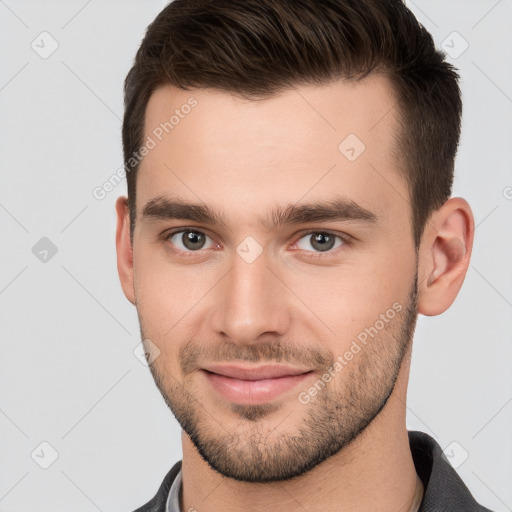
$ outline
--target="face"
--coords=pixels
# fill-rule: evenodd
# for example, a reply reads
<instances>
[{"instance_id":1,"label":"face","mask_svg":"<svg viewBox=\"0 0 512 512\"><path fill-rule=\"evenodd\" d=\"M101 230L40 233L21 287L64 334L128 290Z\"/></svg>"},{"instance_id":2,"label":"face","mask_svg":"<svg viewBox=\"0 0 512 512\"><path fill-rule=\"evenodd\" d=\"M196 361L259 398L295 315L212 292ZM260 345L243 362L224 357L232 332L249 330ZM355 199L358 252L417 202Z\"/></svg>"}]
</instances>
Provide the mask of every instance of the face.
<instances>
[{"instance_id":1,"label":"face","mask_svg":"<svg viewBox=\"0 0 512 512\"><path fill-rule=\"evenodd\" d=\"M137 180L137 212L133 244L133 290L143 338L153 361L150 367L158 388L192 443L210 467L227 477L250 482L280 481L301 475L348 445L372 422L390 397L416 322L417 266L407 189L398 172L392 153L395 133L394 98L384 77L373 75L358 84L340 81L321 86L302 86L258 102L244 100L219 91L206 90L182 91L166 85L154 92L147 107L145 140L149 149L142 162ZM288 376L252 380L230 378L219 364L249 370L270 365L288 366Z\"/></svg>"}]
</instances>

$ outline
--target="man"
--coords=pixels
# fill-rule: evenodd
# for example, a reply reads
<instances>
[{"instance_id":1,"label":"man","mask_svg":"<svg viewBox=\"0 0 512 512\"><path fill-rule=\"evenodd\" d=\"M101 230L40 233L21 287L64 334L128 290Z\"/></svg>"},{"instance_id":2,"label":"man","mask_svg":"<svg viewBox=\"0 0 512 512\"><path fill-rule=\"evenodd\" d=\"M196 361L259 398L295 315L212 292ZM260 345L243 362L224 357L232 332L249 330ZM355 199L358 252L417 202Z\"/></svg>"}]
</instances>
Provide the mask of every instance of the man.
<instances>
[{"instance_id":1,"label":"man","mask_svg":"<svg viewBox=\"0 0 512 512\"><path fill-rule=\"evenodd\" d=\"M183 458L169 471L155 497L137 511L403 511L484 511L443 456L439 445L428 434L406 431L406 393L416 315L439 315L449 308L462 286L472 250L474 219L467 201L450 197L462 109L457 72L435 48L432 38L400 0L210 0L177 0L166 7L149 27L126 80L123 142L129 196L116 200L118 269L124 293L137 308L143 342L154 380L182 428Z\"/></svg>"}]
</instances>

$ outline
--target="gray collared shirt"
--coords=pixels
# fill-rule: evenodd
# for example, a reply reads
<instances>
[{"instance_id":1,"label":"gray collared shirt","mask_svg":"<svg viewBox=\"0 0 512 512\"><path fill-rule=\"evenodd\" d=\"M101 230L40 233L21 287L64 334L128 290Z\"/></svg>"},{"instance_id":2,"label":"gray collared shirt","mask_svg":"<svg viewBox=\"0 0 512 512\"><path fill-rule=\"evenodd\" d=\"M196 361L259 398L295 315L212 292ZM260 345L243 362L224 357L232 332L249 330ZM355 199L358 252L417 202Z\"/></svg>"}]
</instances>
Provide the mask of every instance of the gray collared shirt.
<instances>
[{"instance_id":1,"label":"gray collared shirt","mask_svg":"<svg viewBox=\"0 0 512 512\"><path fill-rule=\"evenodd\" d=\"M171 486L166 504L166 512L181 512L180 502L180 498L182 483L182 473L181 468L180 470Z\"/></svg>"},{"instance_id":2,"label":"gray collared shirt","mask_svg":"<svg viewBox=\"0 0 512 512\"><path fill-rule=\"evenodd\" d=\"M171 486L168 496L166 504L166 512L181 512L180 499L180 494L182 486L182 473L181 468L180 470ZM421 501L423 494L423 484L422 486L421 481L418 476L417 478L421 485L417 489L414 502L409 512L417 512L419 509Z\"/></svg>"}]
</instances>

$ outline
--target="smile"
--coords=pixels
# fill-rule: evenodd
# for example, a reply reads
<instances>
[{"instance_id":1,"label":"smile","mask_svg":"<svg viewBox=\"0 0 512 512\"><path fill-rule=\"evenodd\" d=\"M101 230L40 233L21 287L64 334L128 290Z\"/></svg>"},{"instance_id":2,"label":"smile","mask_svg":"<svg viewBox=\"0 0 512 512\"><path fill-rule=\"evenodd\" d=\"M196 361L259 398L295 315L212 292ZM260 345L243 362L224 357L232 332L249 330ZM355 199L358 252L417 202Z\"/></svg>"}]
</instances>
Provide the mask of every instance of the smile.
<instances>
[{"instance_id":1,"label":"smile","mask_svg":"<svg viewBox=\"0 0 512 512\"><path fill-rule=\"evenodd\" d=\"M204 374L210 386L218 393L228 400L234 402L245 404L261 404L269 401L291 390L310 376L313 371L292 375L283 375L275 377L255 379L253 375L250 379L241 379L211 372L203 369L200 373Z\"/></svg>"}]
</instances>

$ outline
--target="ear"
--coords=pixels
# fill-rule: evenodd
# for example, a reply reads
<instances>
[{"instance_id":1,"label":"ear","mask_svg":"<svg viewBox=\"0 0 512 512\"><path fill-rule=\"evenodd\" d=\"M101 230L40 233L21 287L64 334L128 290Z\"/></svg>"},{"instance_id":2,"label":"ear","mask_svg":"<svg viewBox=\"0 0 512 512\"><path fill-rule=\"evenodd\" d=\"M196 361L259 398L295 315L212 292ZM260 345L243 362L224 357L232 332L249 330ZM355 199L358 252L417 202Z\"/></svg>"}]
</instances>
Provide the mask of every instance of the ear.
<instances>
[{"instance_id":1,"label":"ear","mask_svg":"<svg viewBox=\"0 0 512 512\"><path fill-rule=\"evenodd\" d=\"M135 295L133 273L133 250L130 238L130 226L128 202L126 197L122 196L116 200L117 223L116 234L117 266L119 277L124 294L131 303L135 305Z\"/></svg>"},{"instance_id":2,"label":"ear","mask_svg":"<svg viewBox=\"0 0 512 512\"><path fill-rule=\"evenodd\" d=\"M426 224L419 251L418 313L428 316L438 315L448 309L454 301L463 283L469 264L473 244L474 230L474 218L469 204L463 198L450 198L434 213Z\"/></svg>"}]
</instances>

